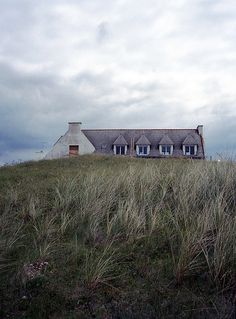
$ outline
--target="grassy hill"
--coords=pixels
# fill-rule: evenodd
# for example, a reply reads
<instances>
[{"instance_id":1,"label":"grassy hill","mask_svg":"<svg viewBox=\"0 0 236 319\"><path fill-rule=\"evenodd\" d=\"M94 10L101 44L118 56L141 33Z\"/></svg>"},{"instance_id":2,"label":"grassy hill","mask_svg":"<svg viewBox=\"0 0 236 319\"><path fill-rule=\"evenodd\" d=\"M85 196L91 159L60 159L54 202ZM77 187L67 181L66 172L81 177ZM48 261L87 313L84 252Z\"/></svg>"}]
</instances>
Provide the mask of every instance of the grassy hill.
<instances>
[{"instance_id":1,"label":"grassy hill","mask_svg":"<svg viewBox=\"0 0 236 319\"><path fill-rule=\"evenodd\" d=\"M232 162L217 162L174 160L154 160L83 156L77 159L32 162L0 169L0 318L160 318L235 318L236 314L235 304L236 236L236 168Z\"/></svg>"}]
</instances>

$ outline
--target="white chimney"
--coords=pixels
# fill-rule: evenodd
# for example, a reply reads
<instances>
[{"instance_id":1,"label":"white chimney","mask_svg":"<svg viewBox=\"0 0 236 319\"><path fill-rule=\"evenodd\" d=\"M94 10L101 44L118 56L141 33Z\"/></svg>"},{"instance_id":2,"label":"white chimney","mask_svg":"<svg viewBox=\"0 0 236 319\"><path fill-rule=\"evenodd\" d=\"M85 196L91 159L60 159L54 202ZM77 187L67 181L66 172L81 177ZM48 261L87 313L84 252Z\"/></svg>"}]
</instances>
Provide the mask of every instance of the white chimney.
<instances>
[{"instance_id":1,"label":"white chimney","mask_svg":"<svg viewBox=\"0 0 236 319\"><path fill-rule=\"evenodd\" d=\"M203 125L198 125L197 128L197 130L200 136L201 135L203 138Z\"/></svg>"},{"instance_id":2,"label":"white chimney","mask_svg":"<svg viewBox=\"0 0 236 319\"><path fill-rule=\"evenodd\" d=\"M69 124L69 133L72 134L78 134L80 132L82 123L80 122L71 122L67 123Z\"/></svg>"}]
</instances>

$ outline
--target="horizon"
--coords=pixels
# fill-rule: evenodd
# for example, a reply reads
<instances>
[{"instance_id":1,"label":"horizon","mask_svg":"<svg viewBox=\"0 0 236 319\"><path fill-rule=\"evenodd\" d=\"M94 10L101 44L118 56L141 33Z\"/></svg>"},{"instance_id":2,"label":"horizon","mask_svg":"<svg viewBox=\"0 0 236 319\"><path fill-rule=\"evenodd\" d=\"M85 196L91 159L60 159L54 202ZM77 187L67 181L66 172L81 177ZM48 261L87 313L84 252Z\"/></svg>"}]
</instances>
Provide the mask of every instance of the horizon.
<instances>
[{"instance_id":1,"label":"horizon","mask_svg":"<svg viewBox=\"0 0 236 319\"><path fill-rule=\"evenodd\" d=\"M12 161L36 159L52 147L53 143L65 132L69 120L77 119L83 122L83 129L124 127L141 129L183 128L194 128L203 123L207 157L217 158L219 153L236 153L236 95L234 85L236 74L236 7L233 0L197 1L177 0L173 1L153 0L128 1L120 0L111 1L58 0L57 2L25 0L21 1L13 0L6 2L0 0L1 18L0 71L0 165Z\"/></svg>"}]
</instances>

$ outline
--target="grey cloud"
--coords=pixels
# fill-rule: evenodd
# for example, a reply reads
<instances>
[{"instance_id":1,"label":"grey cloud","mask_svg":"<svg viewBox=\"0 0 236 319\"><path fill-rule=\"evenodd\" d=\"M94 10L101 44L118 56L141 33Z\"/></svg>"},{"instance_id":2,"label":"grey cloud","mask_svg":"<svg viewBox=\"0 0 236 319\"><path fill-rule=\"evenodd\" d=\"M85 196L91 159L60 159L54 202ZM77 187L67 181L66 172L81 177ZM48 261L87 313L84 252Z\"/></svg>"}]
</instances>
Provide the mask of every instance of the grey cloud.
<instances>
[{"instance_id":1,"label":"grey cloud","mask_svg":"<svg viewBox=\"0 0 236 319\"><path fill-rule=\"evenodd\" d=\"M235 90L232 84L236 76L235 54L236 10L234 1L205 1L194 0L190 2L186 0L165 2L153 0L128 1L102 1L68 0L48 1L14 0L4 1L0 0L1 17L0 24L0 133L1 161L12 152L16 156L15 150L28 152L42 148L42 141L52 144L67 128L67 120L82 120L84 127L192 127L204 123L209 154L218 152L225 147L235 149L236 132L235 127Z\"/></svg>"},{"instance_id":2,"label":"grey cloud","mask_svg":"<svg viewBox=\"0 0 236 319\"><path fill-rule=\"evenodd\" d=\"M108 38L110 34L109 27L108 23L104 22L102 22L98 25L97 30L97 39L99 43L101 43L108 39Z\"/></svg>"},{"instance_id":3,"label":"grey cloud","mask_svg":"<svg viewBox=\"0 0 236 319\"><path fill-rule=\"evenodd\" d=\"M138 92L147 90L147 94L140 97L127 97L125 100L121 101L117 98L113 101L109 101L109 96L118 90L108 74L93 74L89 72L84 72L76 76L70 82L63 82L61 78L51 74L43 74L39 73L29 74L20 72L12 67L4 65L0 65L0 92L2 97L0 105L0 112L1 124L0 131L2 151L20 149L40 148L42 141L46 140L51 142L62 133L67 121L72 120L82 120L89 127L115 127L124 126L124 123L133 123L133 126L140 127L147 126L150 122L150 115L156 112L160 113L158 120L160 124L162 116L160 111L164 107L161 102L157 103L151 100L150 95L150 89L153 88L153 83L150 87L143 85L129 86L130 95L132 96L132 92ZM84 82L93 90L84 94Z\"/></svg>"},{"instance_id":4,"label":"grey cloud","mask_svg":"<svg viewBox=\"0 0 236 319\"><path fill-rule=\"evenodd\" d=\"M67 121L72 120L83 120L89 127L102 126L117 126L121 126L124 119L135 117L131 114L127 115L122 115L122 110L126 109L134 104L137 105L141 103L142 99L129 98L124 102L99 102L99 98L103 98L111 94L112 91L117 89L111 85L112 82L108 75L96 75L86 72L80 74L72 79L69 83L63 82L61 78L54 75L37 73L33 74L22 73L9 66L4 65L0 65L0 91L2 98L0 104L0 112L1 124L0 128L1 146L1 156L8 150L40 148L43 140L49 141L52 143L54 139L62 133ZM95 88L97 91L83 94L83 84L87 83L91 88ZM141 114L137 114L137 118L144 116Z\"/></svg>"}]
</instances>

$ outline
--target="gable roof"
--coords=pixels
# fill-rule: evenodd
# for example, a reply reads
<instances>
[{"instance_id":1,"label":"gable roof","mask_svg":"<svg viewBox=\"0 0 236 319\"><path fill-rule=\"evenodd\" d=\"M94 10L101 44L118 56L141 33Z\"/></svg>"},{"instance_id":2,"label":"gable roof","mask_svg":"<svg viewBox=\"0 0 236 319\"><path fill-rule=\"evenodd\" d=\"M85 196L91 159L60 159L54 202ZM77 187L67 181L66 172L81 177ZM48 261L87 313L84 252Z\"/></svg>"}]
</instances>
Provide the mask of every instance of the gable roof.
<instances>
[{"instance_id":1,"label":"gable roof","mask_svg":"<svg viewBox=\"0 0 236 319\"><path fill-rule=\"evenodd\" d=\"M114 142L113 145L128 145L128 144L123 135L120 134Z\"/></svg>"},{"instance_id":2,"label":"gable roof","mask_svg":"<svg viewBox=\"0 0 236 319\"><path fill-rule=\"evenodd\" d=\"M151 143L145 135L141 135L139 139L137 140L136 145L151 145Z\"/></svg>"},{"instance_id":3,"label":"gable roof","mask_svg":"<svg viewBox=\"0 0 236 319\"><path fill-rule=\"evenodd\" d=\"M195 142L198 146L197 157L200 158L204 157L204 153L203 144L201 138L196 129L81 129L84 134L95 147L95 152L105 154L114 154L113 149L114 142L121 134L127 142L129 146L135 145L141 136L141 135L145 135L148 140L151 144L150 157L160 157L158 145L162 139L163 135L167 134L174 144L173 157L179 157L183 156L183 152L182 148L183 142L189 134L193 136L195 140ZM127 155L128 155L132 152L132 148L128 146Z\"/></svg>"},{"instance_id":4,"label":"gable roof","mask_svg":"<svg viewBox=\"0 0 236 319\"><path fill-rule=\"evenodd\" d=\"M167 134L165 134L161 139L159 143L161 145L174 145L174 143L173 142Z\"/></svg>"},{"instance_id":5,"label":"gable roof","mask_svg":"<svg viewBox=\"0 0 236 319\"><path fill-rule=\"evenodd\" d=\"M185 139L184 138L183 145L194 145L198 144L198 143L193 135L190 134L189 133Z\"/></svg>"}]
</instances>

